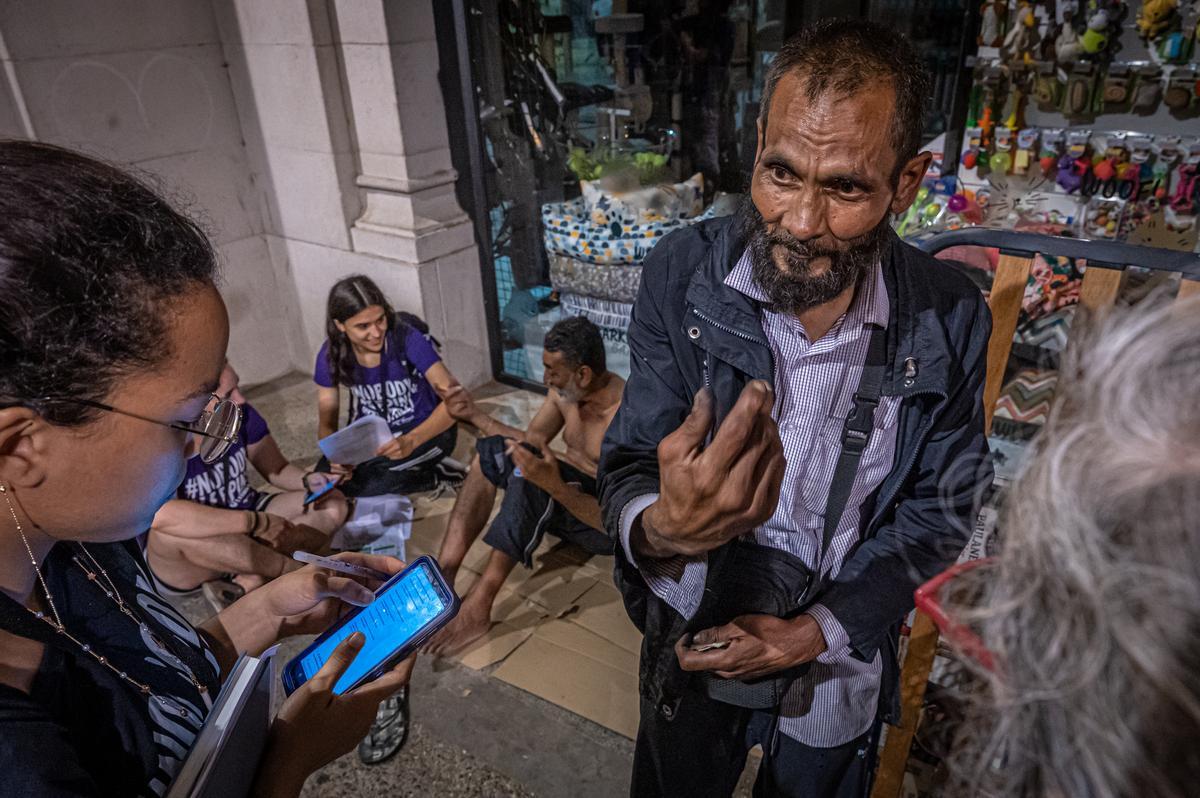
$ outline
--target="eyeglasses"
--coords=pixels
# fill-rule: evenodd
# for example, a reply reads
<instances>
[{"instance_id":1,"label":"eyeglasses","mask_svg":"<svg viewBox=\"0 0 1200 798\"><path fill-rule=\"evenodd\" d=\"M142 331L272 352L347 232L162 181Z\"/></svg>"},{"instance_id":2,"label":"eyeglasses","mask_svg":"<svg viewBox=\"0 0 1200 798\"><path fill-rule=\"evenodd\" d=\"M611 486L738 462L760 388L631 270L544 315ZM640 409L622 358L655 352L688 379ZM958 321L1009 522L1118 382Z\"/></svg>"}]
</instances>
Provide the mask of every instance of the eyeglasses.
<instances>
[{"instance_id":1,"label":"eyeglasses","mask_svg":"<svg viewBox=\"0 0 1200 798\"><path fill-rule=\"evenodd\" d=\"M208 404L195 423L174 423L161 421L96 401L76 398L46 397L39 399L37 403L67 403L81 405L119 414L162 426L194 434L200 437L199 455L205 464L211 464L221 459L237 439L242 423L242 408L230 399L212 394Z\"/></svg>"},{"instance_id":2,"label":"eyeglasses","mask_svg":"<svg viewBox=\"0 0 1200 798\"><path fill-rule=\"evenodd\" d=\"M929 615L945 640L954 648L973 659L990 672L996 672L996 665L994 656L977 634L965 624L951 617L944 607L943 591L948 583L962 574L983 565L994 563L991 557L959 563L932 578L915 591L914 597L917 608Z\"/></svg>"}]
</instances>

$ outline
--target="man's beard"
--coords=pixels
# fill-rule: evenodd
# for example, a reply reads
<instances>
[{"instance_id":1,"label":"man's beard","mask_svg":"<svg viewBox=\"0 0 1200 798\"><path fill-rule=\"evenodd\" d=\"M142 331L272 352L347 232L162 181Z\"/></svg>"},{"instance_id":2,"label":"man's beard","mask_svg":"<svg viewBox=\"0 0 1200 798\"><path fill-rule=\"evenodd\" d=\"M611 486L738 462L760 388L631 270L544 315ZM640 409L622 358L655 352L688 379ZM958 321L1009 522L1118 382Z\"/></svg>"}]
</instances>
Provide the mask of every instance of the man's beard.
<instances>
[{"instance_id":1,"label":"man's beard","mask_svg":"<svg viewBox=\"0 0 1200 798\"><path fill-rule=\"evenodd\" d=\"M753 278L767 297L767 305L776 312L795 314L830 301L858 284L879 260L884 246L888 240L889 216L885 215L872 230L850 241L844 250L829 249L797 240L781 227L772 232L749 196L745 196L738 213L738 223L750 254ZM829 258L829 267L821 274L812 274L812 259ZM781 268L775 260L775 252L781 252L786 268Z\"/></svg>"},{"instance_id":2,"label":"man's beard","mask_svg":"<svg viewBox=\"0 0 1200 798\"><path fill-rule=\"evenodd\" d=\"M578 404L583 397L583 392L576 383L574 379L571 379L566 386L558 391L560 397L569 404Z\"/></svg>"}]
</instances>

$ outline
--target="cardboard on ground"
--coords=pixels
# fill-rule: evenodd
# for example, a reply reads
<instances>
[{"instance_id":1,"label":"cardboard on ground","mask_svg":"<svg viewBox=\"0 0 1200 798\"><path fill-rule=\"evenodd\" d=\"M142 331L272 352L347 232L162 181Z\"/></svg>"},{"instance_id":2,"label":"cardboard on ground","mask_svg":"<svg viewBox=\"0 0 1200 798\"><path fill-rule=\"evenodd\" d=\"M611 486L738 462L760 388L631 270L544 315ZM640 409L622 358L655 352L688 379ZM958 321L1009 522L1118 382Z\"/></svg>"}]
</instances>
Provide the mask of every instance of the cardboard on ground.
<instances>
[{"instance_id":1,"label":"cardboard on ground","mask_svg":"<svg viewBox=\"0 0 1200 798\"><path fill-rule=\"evenodd\" d=\"M482 670L503 661L532 636L538 626L550 617L545 611L517 594L506 586L498 596L492 615L494 623L488 634L457 656L458 660L472 669Z\"/></svg>"},{"instance_id":2,"label":"cardboard on ground","mask_svg":"<svg viewBox=\"0 0 1200 798\"><path fill-rule=\"evenodd\" d=\"M635 736L638 719L637 669L641 635L627 617L619 593L612 583L613 558L593 556L548 534L535 552L532 570L518 564L499 594L492 615L493 625L487 635L454 657L463 664L525 690L627 737ZM454 500L430 502L417 499L411 537L407 544L410 558L423 554L437 556ZM456 578L455 591L463 597L483 572L492 551L479 536L470 549Z\"/></svg>"},{"instance_id":3,"label":"cardboard on ground","mask_svg":"<svg viewBox=\"0 0 1200 798\"><path fill-rule=\"evenodd\" d=\"M568 620L550 620L537 627L532 636L511 653L493 674L497 678L536 695L630 738L635 736L638 723L638 659L636 655Z\"/></svg>"},{"instance_id":4,"label":"cardboard on ground","mask_svg":"<svg viewBox=\"0 0 1200 798\"><path fill-rule=\"evenodd\" d=\"M607 582L598 582L576 601L576 608L564 615L563 618L616 645L635 656L641 653L642 635L629 619L620 593L615 586Z\"/></svg>"}]
</instances>

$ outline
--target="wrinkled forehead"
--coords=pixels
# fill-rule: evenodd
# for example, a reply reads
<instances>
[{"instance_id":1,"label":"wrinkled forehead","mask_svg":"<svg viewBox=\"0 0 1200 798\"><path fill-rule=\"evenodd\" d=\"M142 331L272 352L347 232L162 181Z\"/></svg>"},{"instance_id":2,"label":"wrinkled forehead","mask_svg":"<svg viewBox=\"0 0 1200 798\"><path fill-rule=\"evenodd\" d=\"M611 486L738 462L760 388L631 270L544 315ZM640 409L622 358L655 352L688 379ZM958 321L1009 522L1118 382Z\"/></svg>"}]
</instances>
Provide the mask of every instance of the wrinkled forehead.
<instances>
[{"instance_id":1,"label":"wrinkled forehead","mask_svg":"<svg viewBox=\"0 0 1200 798\"><path fill-rule=\"evenodd\" d=\"M895 109L895 93L889 80L877 80L848 93L831 86L811 98L809 78L802 73L793 72L781 77L773 96L764 133L763 150L791 157L819 157L823 161L835 158L849 166L875 166L882 172L890 172L895 158L892 137Z\"/></svg>"}]
</instances>

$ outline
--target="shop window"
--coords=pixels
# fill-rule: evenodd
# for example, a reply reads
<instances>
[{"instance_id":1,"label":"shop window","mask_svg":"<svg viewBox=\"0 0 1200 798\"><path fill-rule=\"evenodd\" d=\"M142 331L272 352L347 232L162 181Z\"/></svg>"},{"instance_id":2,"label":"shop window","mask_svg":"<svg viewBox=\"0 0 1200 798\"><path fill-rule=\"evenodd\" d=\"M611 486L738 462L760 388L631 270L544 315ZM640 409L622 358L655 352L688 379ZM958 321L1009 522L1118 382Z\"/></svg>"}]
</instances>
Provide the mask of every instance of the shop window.
<instances>
[{"instance_id":1,"label":"shop window","mask_svg":"<svg viewBox=\"0 0 1200 798\"><path fill-rule=\"evenodd\" d=\"M733 213L749 178L757 142L755 125L766 67L792 31L825 15L846 15L844 4L790 3L779 0L680 0L661 2L629 0L452 0L459 11L449 23L465 27L470 75L458 77L478 129L479 174L468 175L480 183L487 241L485 286L495 285L490 323L498 378L536 384L542 379L541 344L547 330L565 315L585 315L598 325L606 342L610 369L628 376L627 328L645 254L667 233L700 220ZM962 94L961 46L969 15L966 3L865 3L857 13L886 22L903 17L905 30L917 40L938 77L928 130L930 139L954 126L956 94Z\"/></svg>"}]
</instances>

